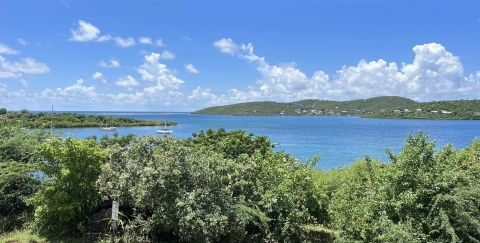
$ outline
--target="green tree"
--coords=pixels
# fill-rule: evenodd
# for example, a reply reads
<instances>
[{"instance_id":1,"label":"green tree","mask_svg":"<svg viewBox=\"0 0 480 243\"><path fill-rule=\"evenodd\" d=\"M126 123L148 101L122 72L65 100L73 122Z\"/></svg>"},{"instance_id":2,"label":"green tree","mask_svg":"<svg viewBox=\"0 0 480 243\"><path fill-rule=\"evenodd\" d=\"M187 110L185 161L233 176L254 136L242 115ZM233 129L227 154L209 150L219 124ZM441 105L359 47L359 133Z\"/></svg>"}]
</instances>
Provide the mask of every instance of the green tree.
<instances>
[{"instance_id":1,"label":"green tree","mask_svg":"<svg viewBox=\"0 0 480 243\"><path fill-rule=\"evenodd\" d=\"M34 223L33 225L35 230L42 235L51 236L60 236L74 232L82 233L91 213L100 202L100 198L95 183L100 173L100 167L104 163L106 156L106 152L93 140L84 140L69 138L64 140L52 139L47 143L41 144L38 149L38 152L41 157L40 165L40 169L48 178L41 189L32 199L32 203L36 206Z\"/></svg>"},{"instance_id":2,"label":"green tree","mask_svg":"<svg viewBox=\"0 0 480 243\"><path fill-rule=\"evenodd\" d=\"M242 154L253 155L257 151L264 155L271 151L272 146L266 136L260 136L254 137L253 133L248 134L242 130L227 131L223 128L220 128L216 131L209 129L205 132L201 130L197 133L193 133L191 137L186 140L187 145L195 149L205 149L214 151L224 155L227 158L236 158Z\"/></svg>"},{"instance_id":3,"label":"green tree","mask_svg":"<svg viewBox=\"0 0 480 243\"><path fill-rule=\"evenodd\" d=\"M6 114L7 112L8 111L4 108L0 108L0 115Z\"/></svg>"}]
</instances>

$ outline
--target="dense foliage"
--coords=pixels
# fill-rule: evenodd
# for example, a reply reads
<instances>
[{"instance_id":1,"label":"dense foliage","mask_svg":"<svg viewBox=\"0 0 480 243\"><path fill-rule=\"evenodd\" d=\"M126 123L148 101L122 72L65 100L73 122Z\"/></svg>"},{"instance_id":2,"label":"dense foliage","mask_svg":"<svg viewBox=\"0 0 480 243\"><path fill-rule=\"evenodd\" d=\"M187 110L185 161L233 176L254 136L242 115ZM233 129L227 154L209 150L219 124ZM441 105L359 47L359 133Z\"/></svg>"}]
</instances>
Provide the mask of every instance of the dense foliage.
<instances>
[{"instance_id":1,"label":"dense foliage","mask_svg":"<svg viewBox=\"0 0 480 243\"><path fill-rule=\"evenodd\" d=\"M2 161L0 164L0 232L13 231L13 230L22 229L24 225L32 220L34 207L28 203L29 198L40 188L41 180L31 175L35 170L34 166L13 161Z\"/></svg>"},{"instance_id":2,"label":"dense foliage","mask_svg":"<svg viewBox=\"0 0 480 243\"><path fill-rule=\"evenodd\" d=\"M96 138L92 137L84 140L69 138L62 141L42 132L28 132L17 127L4 126L0 128L0 170L0 233L28 226L39 234L47 236L79 236L85 233L92 212L104 200L118 200L121 206L121 237L126 241L184 242L480 242L480 141L474 141L466 148L459 150L450 145L437 149L434 142L421 132L407 137L403 149L397 154L387 151L392 161L385 163L366 158L343 168L326 171L316 169L317 157L301 164L297 159L282 152L274 152L268 138L239 131L214 130L200 131L185 140L169 137L137 136L133 135ZM31 175L34 170L46 176L41 180ZM25 143L24 148L16 148Z\"/></svg>"},{"instance_id":3,"label":"dense foliage","mask_svg":"<svg viewBox=\"0 0 480 243\"><path fill-rule=\"evenodd\" d=\"M84 226L88 221L88 217L100 202L100 198L98 194L95 182L100 173L100 166L104 163L106 156L106 151L102 149L94 140L88 139L84 140L68 138L64 140L53 139L46 143L41 144L37 150L42 159L39 164L40 168L47 178L39 192L31 199L32 203L36 206L35 215L33 226L36 231L43 235L52 236L70 234L84 231Z\"/></svg>"},{"instance_id":4,"label":"dense foliage","mask_svg":"<svg viewBox=\"0 0 480 243\"><path fill-rule=\"evenodd\" d=\"M240 131L225 132L222 128L217 132L210 130L205 134L201 132L193 139L185 142L172 138L141 137L132 141L128 148L116 145L110 148L111 153L98 181L101 192L105 199L114 199L134 208L136 213L129 229L134 235L149 235L158 241L165 238L175 241L200 242L249 242L270 239L290 242L301 240L301 225L317 223L321 215L312 181L314 162L306 165L282 153L273 153L268 142L260 138L253 138ZM237 143L237 154L231 153L232 145L228 142L237 138L243 138L242 143ZM219 140L218 149L212 149L210 137ZM257 149L248 149L257 144Z\"/></svg>"},{"instance_id":5,"label":"dense foliage","mask_svg":"<svg viewBox=\"0 0 480 243\"><path fill-rule=\"evenodd\" d=\"M17 127L11 126L6 126L0 119L0 232L9 231L20 229L33 218L33 206L28 203L29 198L39 189L41 181L33 175L37 168L34 163L37 157L35 152L36 148L43 140L47 134L40 131L28 132Z\"/></svg>"},{"instance_id":6,"label":"dense foliage","mask_svg":"<svg viewBox=\"0 0 480 243\"><path fill-rule=\"evenodd\" d=\"M348 177L334 193L331 199L330 208L333 220L331 225L342 230L342 239L347 239L365 242L391 242L395 241L414 242L478 242L480 238L480 196L479 192L480 172L480 141L474 142L470 147L460 151L454 150L450 144L439 151L435 151L435 143L427 141L428 136L422 133L408 137L402 150L399 155L389 154L393 162L386 164L379 164L368 160L354 164L344 172Z\"/></svg>"},{"instance_id":7,"label":"dense foliage","mask_svg":"<svg viewBox=\"0 0 480 243\"><path fill-rule=\"evenodd\" d=\"M24 109L23 111L17 112L11 111L1 115L1 119L8 124L28 128L61 128L84 127L96 127L115 126L119 127L130 126L151 126L164 125L173 126L178 124L176 122L168 121L139 120L130 118L120 117L116 117L101 115L89 115L78 113L72 113L68 112L62 113L49 113L45 112L31 113Z\"/></svg>"}]
</instances>

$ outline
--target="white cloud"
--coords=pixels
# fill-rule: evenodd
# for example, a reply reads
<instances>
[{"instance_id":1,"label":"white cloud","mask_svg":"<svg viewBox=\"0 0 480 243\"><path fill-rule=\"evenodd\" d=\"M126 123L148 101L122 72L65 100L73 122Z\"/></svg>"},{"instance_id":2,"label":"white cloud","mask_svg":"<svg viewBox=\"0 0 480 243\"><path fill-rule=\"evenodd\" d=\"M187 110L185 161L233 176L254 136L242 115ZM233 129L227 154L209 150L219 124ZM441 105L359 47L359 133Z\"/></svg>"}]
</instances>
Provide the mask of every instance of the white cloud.
<instances>
[{"instance_id":1,"label":"white cloud","mask_svg":"<svg viewBox=\"0 0 480 243\"><path fill-rule=\"evenodd\" d=\"M148 44L152 45L153 43L151 38L149 37L139 37L139 43L144 44Z\"/></svg>"},{"instance_id":2,"label":"white cloud","mask_svg":"<svg viewBox=\"0 0 480 243\"><path fill-rule=\"evenodd\" d=\"M107 34L105 35L100 36L98 39L95 40L98 42L103 42L113 40L113 37L109 34Z\"/></svg>"},{"instance_id":3,"label":"white cloud","mask_svg":"<svg viewBox=\"0 0 480 243\"><path fill-rule=\"evenodd\" d=\"M110 63L107 63L103 61L99 62L99 64L97 64L101 67L110 68L119 68L120 66L119 61L114 59L112 59L108 62Z\"/></svg>"},{"instance_id":4,"label":"white cloud","mask_svg":"<svg viewBox=\"0 0 480 243\"><path fill-rule=\"evenodd\" d=\"M128 47L133 46L136 44L133 38L129 37L125 39L124 39L120 37L116 37L115 40L116 45L124 48Z\"/></svg>"},{"instance_id":5,"label":"white cloud","mask_svg":"<svg viewBox=\"0 0 480 243\"><path fill-rule=\"evenodd\" d=\"M21 74L19 74L11 72L7 72L0 70L0 78L11 79L15 79L21 77Z\"/></svg>"},{"instance_id":6,"label":"white cloud","mask_svg":"<svg viewBox=\"0 0 480 243\"><path fill-rule=\"evenodd\" d=\"M223 53L225 53L233 55L237 53L239 49L238 45L233 42L232 39L223 38L213 43L213 46L220 50Z\"/></svg>"},{"instance_id":7,"label":"white cloud","mask_svg":"<svg viewBox=\"0 0 480 243\"><path fill-rule=\"evenodd\" d=\"M20 44L25 45L29 44L24 40L25 39L19 38L17 39L17 40Z\"/></svg>"},{"instance_id":8,"label":"white cloud","mask_svg":"<svg viewBox=\"0 0 480 243\"><path fill-rule=\"evenodd\" d=\"M126 87L138 86L139 84L132 76L128 75L129 76L120 77L115 83L116 85Z\"/></svg>"},{"instance_id":9,"label":"white cloud","mask_svg":"<svg viewBox=\"0 0 480 243\"><path fill-rule=\"evenodd\" d=\"M175 58L175 54L171 52L170 52L167 50L166 50L162 52L161 57L163 59L173 59Z\"/></svg>"},{"instance_id":10,"label":"white cloud","mask_svg":"<svg viewBox=\"0 0 480 243\"><path fill-rule=\"evenodd\" d=\"M195 74L198 74L199 72L194 66L193 64L185 64L185 68L187 72Z\"/></svg>"},{"instance_id":11,"label":"white cloud","mask_svg":"<svg viewBox=\"0 0 480 243\"><path fill-rule=\"evenodd\" d=\"M93 79L99 81L102 85L106 85L108 84L106 79L105 78L102 73L98 72L95 72L92 76Z\"/></svg>"},{"instance_id":12,"label":"white cloud","mask_svg":"<svg viewBox=\"0 0 480 243\"><path fill-rule=\"evenodd\" d=\"M155 42L156 45L159 46L164 47L167 46L163 43L162 39L157 39Z\"/></svg>"},{"instance_id":13,"label":"white cloud","mask_svg":"<svg viewBox=\"0 0 480 243\"><path fill-rule=\"evenodd\" d=\"M152 81L157 83L157 85L147 90L149 93L154 92L166 90L176 90L185 82L177 78L171 70L169 70L165 64L159 63L160 58L160 54L152 52L150 55L145 55L145 62L137 70L142 76L142 80L148 81Z\"/></svg>"},{"instance_id":14,"label":"white cloud","mask_svg":"<svg viewBox=\"0 0 480 243\"><path fill-rule=\"evenodd\" d=\"M19 51L12 49L6 45L0 43L0 54L9 54L14 55L19 53Z\"/></svg>"},{"instance_id":15,"label":"white cloud","mask_svg":"<svg viewBox=\"0 0 480 243\"><path fill-rule=\"evenodd\" d=\"M42 74L47 73L50 71L47 65L43 63L38 62L33 59L28 57L27 58L23 58L22 57L21 62L10 62L1 56L0 57L0 67L1 67L0 71L15 73L19 74L23 73L30 74Z\"/></svg>"},{"instance_id":16,"label":"white cloud","mask_svg":"<svg viewBox=\"0 0 480 243\"><path fill-rule=\"evenodd\" d=\"M292 64L276 65L269 65L265 59L255 54L252 44L242 45L239 51L238 57L257 64L258 71L262 74L262 78L256 82L256 86L249 87L247 92L236 91L230 94L231 101L235 97L241 97L244 101L259 100L267 100L290 101L311 98L330 98L338 100L346 100L386 95L397 95L414 99L420 97L424 100L441 99L461 99L467 97L478 97L478 90L480 90L480 74L477 73L477 82L472 74L468 78L463 75L463 67L458 57L447 51L442 45L435 43L414 46L413 50L416 56L411 64L402 63L400 66L393 62L388 63L382 59L371 61L361 60L357 66L345 66L335 74L331 80L322 70L316 71L311 78ZM223 52L229 54L237 53L236 49L228 48L229 45L238 46L231 40L224 39L216 42L219 49Z\"/></svg>"},{"instance_id":17,"label":"white cloud","mask_svg":"<svg viewBox=\"0 0 480 243\"><path fill-rule=\"evenodd\" d=\"M102 95L96 93L96 90L94 86L87 87L82 85L83 83L83 79L78 79L74 85L63 88L58 88L54 90L48 88L39 94L35 94L35 97L32 97L39 103L54 103L57 105L62 105L81 104L82 107L93 107L101 105L102 101Z\"/></svg>"},{"instance_id":18,"label":"white cloud","mask_svg":"<svg viewBox=\"0 0 480 243\"><path fill-rule=\"evenodd\" d=\"M98 28L87 22L79 19L78 23L79 27L76 29L70 29L71 35L70 41L77 41L81 42L90 41L96 39L100 33L100 31Z\"/></svg>"}]
</instances>

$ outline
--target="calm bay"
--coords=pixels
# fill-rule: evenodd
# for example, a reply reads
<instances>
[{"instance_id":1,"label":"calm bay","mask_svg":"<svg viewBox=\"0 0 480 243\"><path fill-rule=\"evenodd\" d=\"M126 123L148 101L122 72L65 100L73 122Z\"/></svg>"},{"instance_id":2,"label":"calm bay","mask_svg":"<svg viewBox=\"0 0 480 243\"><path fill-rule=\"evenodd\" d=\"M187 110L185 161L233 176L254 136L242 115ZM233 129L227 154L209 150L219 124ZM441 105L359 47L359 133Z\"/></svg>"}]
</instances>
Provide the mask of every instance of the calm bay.
<instances>
[{"instance_id":1,"label":"calm bay","mask_svg":"<svg viewBox=\"0 0 480 243\"><path fill-rule=\"evenodd\" d=\"M172 136L182 139L190 137L192 133L211 128L215 130L222 127L229 131L239 129L259 135L268 136L272 142L279 143L274 150L290 154L303 161L316 155L320 155L321 159L318 165L321 169L326 170L351 164L356 160L366 155L384 162L389 162L386 152L386 148L390 148L397 154L401 149L408 133L414 134L420 130L429 135L432 140L436 141L437 149L444 147L447 143L452 143L455 148L460 149L466 147L476 138L480 138L480 121L387 119L375 119L344 116L232 116L210 115L195 115L187 113L131 112L75 112L86 114L128 117L136 119L173 121L179 124L173 127ZM69 134L73 137L83 138L94 135L99 138L105 134L111 136L114 132L104 131L100 128L70 128L63 129L64 137ZM118 135L125 135L131 133L138 135L148 135L159 136L155 131L161 127L117 127Z\"/></svg>"}]
</instances>

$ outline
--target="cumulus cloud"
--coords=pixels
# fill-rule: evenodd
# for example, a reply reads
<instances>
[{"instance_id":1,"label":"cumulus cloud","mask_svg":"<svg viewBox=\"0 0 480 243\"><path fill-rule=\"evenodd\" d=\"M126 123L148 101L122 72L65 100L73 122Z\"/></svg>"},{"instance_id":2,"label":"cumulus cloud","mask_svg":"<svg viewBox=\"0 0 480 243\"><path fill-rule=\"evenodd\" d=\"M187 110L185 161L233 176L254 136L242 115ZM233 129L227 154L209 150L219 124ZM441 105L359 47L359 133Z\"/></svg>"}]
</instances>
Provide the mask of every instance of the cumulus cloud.
<instances>
[{"instance_id":1,"label":"cumulus cloud","mask_svg":"<svg viewBox=\"0 0 480 243\"><path fill-rule=\"evenodd\" d=\"M14 55L19 53L19 51L12 49L6 45L0 43L0 54L7 54Z\"/></svg>"},{"instance_id":2,"label":"cumulus cloud","mask_svg":"<svg viewBox=\"0 0 480 243\"><path fill-rule=\"evenodd\" d=\"M317 71L310 77L299 69L292 63L280 65L270 65L265 58L256 55L252 44L243 44L239 47L230 39L223 39L214 43L214 46L224 53L235 54L240 58L257 64L257 69L263 77L257 81L256 86L248 87L248 91L244 92L236 90L230 96L240 97L247 100L275 100L290 101L311 98L330 98L340 100L344 100L386 95L397 95L414 99L428 100L437 99L461 99L467 97L478 97L478 90L480 90L479 73L476 79L473 74L465 78L463 67L459 58L446 50L442 45L435 43L430 43L416 46L412 49L415 54L412 63L399 65L394 62L388 62L382 59L371 61L362 60L355 66L344 66L331 78L321 70Z\"/></svg>"},{"instance_id":3,"label":"cumulus cloud","mask_svg":"<svg viewBox=\"0 0 480 243\"><path fill-rule=\"evenodd\" d=\"M152 45L153 43L151 38L149 37L139 37L139 43L143 44L147 44Z\"/></svg>"},{"instance_id":4,"label":"cumulus cloud","mask_svg":"<svg viewBox=\"0 0 480 243\"><path fill-rule=\"evenodd\" d=\"M114 83L118 86L129 87L138 86L139 84L132 76L128 75L128 76L121 77Z\"/></svg>"},{"instance_id":5,"label":"cumulus cloud","mask_svg":"<svg viewBox=\"0 0 480 243\"><path fill-rule=\"evenodd\" d=\"M116 37L115 40L116 45L124 48L128 47L133 46L136 44L134 39L130 37L124 39L120 37Z\"/></svg>"},{"instance_id":6,"label":"cumulus cloud","mask_svg":"<svg viewBox=\"0 0 480 243\"><path fill-rule=\"evenodd\" d=\"M1 72L5 72L12 73L16 75L21 76L22 73L27 74L44 74L49 72L50 71L47 65L43 63L38 62L33 59L28 57L26 58L22 58L20 62L10 62L4 58L5 57L0 56L0 70Z\"/></svg>"},{"instance_id":7,"label":"cumulus cloud","mask_svg":"<svg viewBox=\"0 0 480 243\"><path fill-rule=\"evenodd\" d=\"M185 64L185 70L190 73L197 74L200 72L195 68L193 64Z\"/></svg>"},{"instance_id":8,"label":"cumulus cloud","mask_svg":"<svg viewBox=\"0 0 480 243\"><path fill-rule=\"evenodd\" d=\"M102 61L101 60L98 64L98 66L108 68L119 68L120 66L119 61L114 59L111 59L109 62L109 63Z\"/></svg>"},{"instance_id":9,"label":"cumulus cloud","mask_svg":"<svg viewBox=\"0 0 480 243\"><path fill-rule=\"evenodd\" d=\"M155 45L163 47L167 46L164 44L162 39L158 39L155 41Z\"/></svg>"},{"instance_id":10,"label":"cumulus cloud","mask_svg":"<svg viewBox=\"0 0 480 243\"><path fill-rule=\"evenodd\" d=\"M173 59L175 58L175 54L171 52L170 52L167 50L166 50L162 52L161 57L163 59Z\"/></svg>"},{"instance_id":11,"label":"cumulus cloud","mask_svg":"<svg viewBox=\"0 0 480 243\"><path fill-rule=\"evenodd\" d=\"M17 40L20 44L25 45L29 44L24 40L25 39L19 38L17 39Z\"/></svg>"},{"instance_id":12,"label":"cumulus cloud","mask_svg":"<svg viewBox=\"0 0 480 243\"><path fill-rule=\"evenodd\" d=\"M232 39L231 39L224 38L214 42L213 45L215 47L220 51L223 53L225 53L233 55L237 53L239 49L238 45L234 43Z\"/></svg>"},{"instance_id":13,"label":"cumulus cloud","mask_svg":"<svg viewBox=\"0 0 480 243\"><path fill-rule=\"evenodd\" d=\"M77 41L81 42L90 41L96 39L100 33L99 29L93 25L85 21L79 19L78 24L78 28L76 29L70 29L71 35L70 41Z\"/></svg>"},{"instance_id":14,"label":"cumulus cloud","mask_svg":"<svg viewBox=\"0 0 480 243\"><path fill-rule=\"evenodd\" d=\"M184 83L184 81L176 77L172 71L168 69L166 65L159 62L161 55L153 52L149 55L144 55L145 61L137 70L142 76L141 79L147 81L152 81L157 82L157 87L153 90L174 90L178 89L180 85Z\"/></svg>"},{"instance_id":15,"label":"cumulus cloud","mask_svg":"<svg viewBox=\"0 0 480 243\"><path fill-rule=\"evenodd\" d=\"M106 79L105 78L102 73L98 72L95 72L92 76L93 79L99 81L102 85L106 85L108 84Z\"/></svg>"}]
</instances>

